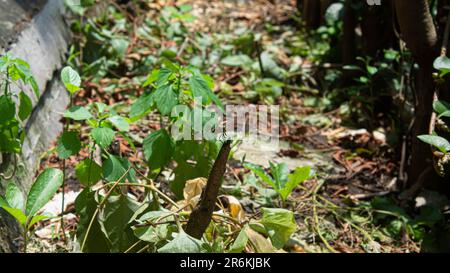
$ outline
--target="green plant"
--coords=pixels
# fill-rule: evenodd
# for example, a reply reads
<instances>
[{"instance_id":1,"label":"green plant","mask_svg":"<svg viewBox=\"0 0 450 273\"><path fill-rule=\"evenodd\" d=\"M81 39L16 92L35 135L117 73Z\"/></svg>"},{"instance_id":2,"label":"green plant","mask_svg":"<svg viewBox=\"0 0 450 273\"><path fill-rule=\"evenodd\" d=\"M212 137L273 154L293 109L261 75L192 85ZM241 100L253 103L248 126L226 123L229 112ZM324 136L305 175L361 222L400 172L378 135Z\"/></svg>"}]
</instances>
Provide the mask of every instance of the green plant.
<instances>
[{"instance_id":1,"label":"green plant","mask_svg":"<svg viewBox=\"0 0 450 273\"><path fill-rule=\"evenodd\" d=\"M8 53L0 58L0 85L1 89L0 94L0 108L2 112L0 116L0 153L10 154L14 154L14 169L11 175L6 175L0 172L0 177L9 180L15 175L17 164L16 154L21 152L23 142L25 137L23 123L30 115L33 108L32 101L28 94L22 90L19 94L11 92L11 86L16 85L21 89L18 83L21 82L25 85L31 85L36 97L39 98L39 92L37 84L31 73L30 66L24 60L15 58ZM17 108L16 101L19 102Z\"/></svg>"},{"instance_id":2,"label":"green plant","mask_svg":"<svg viewBox=\"0 0 450 273\"><path fill-rule=\"evenodd\" d=\"M172 159L179 165L174 169L175 179L171 184L171 189L178 197L182 197L182 190L186 180L207 175L211 166L211 160L216 157L220 143L215 140L208 140L194 141L193 135L199 131L191 125L191 121L193 121L198 110L194 110L196 98L200 98L199 106L202 111L202 125L214 123L214 115L205 108L213 103L223 111L224 108L220 100L213 92L213 80L208 76L201 73L196 69L191 67L182 67L163 58L164 67L153 71L147 78L143 86L149 89L130 107L130 120L136 121L144 117L153 111L157 111L162 116L168 118L168 122L163 125L161 129L148 135L143 142L143 147L145 158L149 165L151 172L157 176ZM169 133L171 126L182 124L180 127L188 127L190 132L189 139L176 139ZM183 113L173 116L173 108L179 105L185 106ZM186 161L193 158L197 163L193 165Z\"/></svg>"},{"instance_id":3,"label":"green plant","mask_svg":"<svg viewBox=\"0 0 450 273\"><path fill-rule=\"evenodd\" d=\"M50 218L49 216L41 215L38 213L40 209L46 205L51 199L63 182L63 173L57 169L46 169L39 175L29 191L26 199L25 199L21 190L13 182L9 183L6 190L5 199L0 196L0 208L2 208L16 219L23 228L24 247L22 251L27 252L27 245L28 233L37 222Z\"/></svg>"},{"instance_id":4,"label":"green plant","mask_svg":"<svg viewBox=\"0 0 450 273\"><path fill-rule=\"evenodd\" d=\"M283 203L285 202L292 191L301 183L313 177L313 173L310 166L296 168L293 173L290 173L288 166L284 163L276 164L270 161L270 166L271 176L260 166L250 163L245 163L244 167L250 170L260 178L264 182L271 186L279 195Z\"/></svg>"},{"instance_id":5,"label":"green plant","mask_svg":"<svg viewBox=\"0 0 450 273\"><path fill-rule=\"evenodd\" d=\"M177 122L177 117L171 117L172 108L181 103L189 107L195 96L201 97L202 108L213 102L223 108L220 101L211 90L211 80L197 71L179 66L168 61L164 61L165 68L151 72L144 85L152 91L144 94L131 106L129 119L118 115L114 109L114 105L108 106L102 103L95 103L91 106L72 106L64 113L64 117L75 122L85 122L88 127L90 157L79 162L75 169L76 176L85 188L76 201L76 209L80 216L77 232L77 237L81 251L89 252L122 252L127 250L141 239L140 230L134 232L131 223L144 212L161 211L161 199L176 207L176 203L169 198L155 187L151 178L155 178L172 159L176 160L184 175L197 176L198 171L206 177L211 157L204 157L203 148L211 149L211 156L215 150L208 148L211 143L207 142L176 140L169 134L169 126ZM157 110L163 116L169 117L170 124L151 134L142 142L144 154L150 169L149 177L145 176L126 158L109 152L109 147L119 133L134 148L133 142L127 134L130 122L136 122L153 110ZM57 152L62 159L77 154L83 145L80 141L79 132L71 131L68 125L58 143ZM72 96L79 88L80 82L78 74L72 68L64 68L60 77ZM133 198L123 195L121 190L123 186L145 187L148 202L140 203ZM174 223L160 226L165 229L169 228L171 232L156 242L155 247L163 246L170 241ZM106 185L102 188L108 189L106 196L99 198L98 191L91 187L99 181L103 181ZM96 146L102 151L102 162L96 162L92 156ZM195 167L185 162L193 157L200 159ZM174 244L183 237L183 230L178 228L178 235L174 237ZM150 182L149 185L136 183L138 176ZM184 183L180 185L182 190L185 180L175 169L176 177ZM172 251L170 244L160 251Z\"/></svg>"},{"instance_id":6,"label":"green plant","mask_svg":"<svg viewBox=\"0 0 450 273\"><path fill-rule=\"evenodd\" d=\"M433 103L433 109L436 114L433 116L432 125L433 125L431 134L417 136L420 140L430 145L438 150L441 154L436 155L434 165L435 169L440 176L445 177L450 174L450 141L446 137L450 132L449 126L445 119L450 118L450 103L442 100L435 100ZM445 56L440 56L434 62L434 68L440 72L434 76L439 86L445 82L444 78L450 71L450 59Z\"/></svg>"}]
</instances>

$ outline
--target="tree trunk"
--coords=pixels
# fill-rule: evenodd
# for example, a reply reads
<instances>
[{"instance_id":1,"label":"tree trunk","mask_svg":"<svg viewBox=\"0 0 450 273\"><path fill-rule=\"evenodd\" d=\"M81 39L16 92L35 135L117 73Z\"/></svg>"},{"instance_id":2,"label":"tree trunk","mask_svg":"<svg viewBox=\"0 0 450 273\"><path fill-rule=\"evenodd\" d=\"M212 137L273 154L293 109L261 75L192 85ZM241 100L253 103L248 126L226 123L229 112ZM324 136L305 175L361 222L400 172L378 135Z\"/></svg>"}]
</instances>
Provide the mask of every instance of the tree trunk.
<instances>
[{"instance_id":1,"label":"tree trunk","mask_svg":"<svg viewBox=\"0 0 450 273\"><path fill-rule=\"evenodd\" d=\"M363 20L361 20L361 26L363 42L363 48L364 54L374 58L378 56L383 49L391 48L395 48L396 39L393 27L392 1L386 1L380 6L364 6L363 15Z\"/></svg>"},{"instance_id":2,"label":"tree trunk","mask_svg":"<svg viewBox=\"0 0 450 273\"><path fill-rule=\"evenodd\" d=\"M412 136L411 164L408 177L409 184L415 183L421 174L431 162L431 151L429 145L418 140L417 136L423 134L428 134L429 123L431 118L434 86L432 75L433 69L432 64L434 60L438 55L439 50L437 33L429 9L428 1L424 0L411 0L407 1L401 0L395 0L395 7L402 38L406 42L407 46L411 51L420 68L417 72L415 90L416 94L415 111L415 119Z\"/></svg>"},{"instance_id":3,"label":"tree trunk","mask_svg":"<svg viewBox=\"0 0 450 273\"><path fill-rule=\"evenodd\" d=\"M326 12L328 8L335 0L296 0L297 8L301 13L304 23L305 21L305 26L307 30L312 30L317 29L320 25L324 23L324 17Z\"/></svg>"}]
</instances>

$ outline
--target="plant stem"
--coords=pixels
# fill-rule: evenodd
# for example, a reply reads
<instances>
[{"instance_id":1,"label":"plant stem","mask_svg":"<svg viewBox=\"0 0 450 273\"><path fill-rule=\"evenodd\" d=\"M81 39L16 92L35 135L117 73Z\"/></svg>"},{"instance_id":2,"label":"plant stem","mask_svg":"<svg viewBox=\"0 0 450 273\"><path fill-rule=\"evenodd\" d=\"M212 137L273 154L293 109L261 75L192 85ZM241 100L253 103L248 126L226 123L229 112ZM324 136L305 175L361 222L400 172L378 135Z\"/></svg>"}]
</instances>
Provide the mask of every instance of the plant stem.
<instances>
[{"instance_id":1,"label":"plant stem","mask_svg":"<svg viewBox=\"0 0 450 273\"><path fill-rule=\"evenodd\" d=\"M61 228L63 235L63 239L65 243L67 243L65 231L64 219L65 205L65 190L66 170L66 159L63 159L62 164L63 179L62 188L62 192L61 211L61 215L60 222ZM63 130L63 134L68 131L69 127L69 123L67 119L65 119L64 129ZM73 99L71 93L69 96L69 109L72 105L72 103Z\"/></svg>"},{"instance_id":2,"label":"plant stem","mask_svg":"<svg viewBox=\"0 0 450 273\"><path fill-rule=\"evenodd\" d=\"M24 228L23 237L24 241L23 252L26 253L27 253L27 243L28 239L27 234L27 230L25 226Z\"/></svg>"}]
</instances>

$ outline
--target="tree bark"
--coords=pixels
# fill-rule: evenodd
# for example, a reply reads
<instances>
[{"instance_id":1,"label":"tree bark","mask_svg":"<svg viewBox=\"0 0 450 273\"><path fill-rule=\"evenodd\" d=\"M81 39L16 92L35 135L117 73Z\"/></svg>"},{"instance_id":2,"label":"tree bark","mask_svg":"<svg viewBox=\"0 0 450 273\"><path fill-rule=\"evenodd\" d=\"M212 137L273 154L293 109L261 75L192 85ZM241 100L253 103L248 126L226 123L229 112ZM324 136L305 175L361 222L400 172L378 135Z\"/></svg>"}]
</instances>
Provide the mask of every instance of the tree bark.
<instances>
[{"instance_id":1,"label":"tree bark","mask_svg":"<svg viewBox=\"0 0 450 273\"><path fill-rule=\"evenodd\" d=\"M356 37L355 30L357 23L356 17L353 9L351 6L353 0L345 0L344 6L343 23L344 24L343 28L342 53L343 63L346 65L354 64L356 59Z\"/></svg>"},{"instance_id":2,"label":"tree bark","mask_svg":"<svg viewBox=\"0 0 450 273\"><path fill-rule=\"evenodd\" d=\"M373 6L365 5L362 15L361 26L363 42L363 48L364 54L376 58L384 49L391 48L395 48L396 39L393 26L392 1L384 1L382 6Z\"/></svg>"},{"instance_id":3,"label":"tree bark","mask_svg":"<svg viewBox=\"0 0 450 273\"><path fill-rule=\"evenodd\" d=\"M324 23L324 17L326 12L328 8L335 0L296 0L297 8L301 13L307 30L312 30L317 29L320 25Z\"/></svg>"},{"instance_id":4,"label":"tree bark","mask_svg":"<svg viewBox=\"0 0 450 273\"><path fill-rule=\"evenodd\" d=\"M395 7L402 38L412 53L420 68L417 72L415 90L416 94L415 111L415 119L412 134L411 167L410 165L408 179L409 185L417 180L428 164L432 164L432 162L430 146L418 140L417 136L423 134L428 134L429 123L431 118L434 86L434 82L432 76L433 68L432 63L439 53L438 38L429 9L428 1L424 0L411 0L407 1L401 0L395 0Z\"/></svg>"}]
</instances>

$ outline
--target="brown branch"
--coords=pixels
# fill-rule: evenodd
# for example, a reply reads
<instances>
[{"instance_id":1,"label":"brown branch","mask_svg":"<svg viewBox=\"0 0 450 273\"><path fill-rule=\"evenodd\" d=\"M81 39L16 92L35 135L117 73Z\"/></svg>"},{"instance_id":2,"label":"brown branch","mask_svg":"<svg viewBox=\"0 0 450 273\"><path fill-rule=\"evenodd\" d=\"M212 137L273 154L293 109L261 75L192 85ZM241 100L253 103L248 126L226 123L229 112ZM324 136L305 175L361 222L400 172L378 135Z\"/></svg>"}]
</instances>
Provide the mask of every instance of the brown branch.
<instances>
[{"instance_id":1,"label":"brown branch","mask_svg":"<svg viewBox=\"0 0 450 273\"><path fill-rule=\"evenodd\" d=\"M212 168L205 188L202 193L198 204L191 214L186 229L186 233L193 237L200 239L211 221L215 205L222 182L222 178L225 172L228 157L231 150L231 141L227 139L224 143Z\"/></svg>"}]
</instances>

